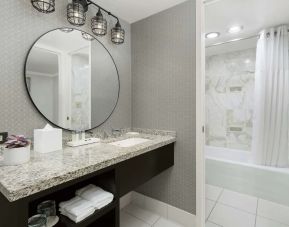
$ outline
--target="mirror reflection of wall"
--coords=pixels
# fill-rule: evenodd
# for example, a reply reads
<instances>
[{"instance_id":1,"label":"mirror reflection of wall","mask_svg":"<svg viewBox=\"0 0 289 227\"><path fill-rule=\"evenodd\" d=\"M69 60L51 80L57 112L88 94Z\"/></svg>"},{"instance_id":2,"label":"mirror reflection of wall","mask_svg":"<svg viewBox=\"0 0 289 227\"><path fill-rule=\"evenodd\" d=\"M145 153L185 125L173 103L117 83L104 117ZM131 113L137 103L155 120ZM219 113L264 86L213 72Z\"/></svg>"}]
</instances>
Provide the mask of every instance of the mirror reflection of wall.
<instances>
[{"instance_id":1,"label":"mirror reflection of wall","mask_svg":"<svg viewBox=\"0 0 289 227\"><path fill-rule=\"evenodd\" d=\"M57 29L42 36L32 47L27 59L26 66L26 82L27 88L33 102L40 112L52 123L66 129L79 131L86 130L96 127L103 123L110 115L114 109L118 99L119 87L119 82L117 70L114 62L111 56L104 46L94 39L90 40L84 39L81 31L77 30L66 32L60 29Z\"/></svg>"},{"instance_id":2,"label":"mirror reflection of wall","mask_svg":"<svg viewBox=\"0 0 289 227\"><path fill-rule=\"evenodd\" d=\"M53 121L58 122L58 84L59 76L58 55L52 52L47 49L43 49L36 46L31 55L31 63L27 69L27 80L29 80L29 89L31 94L34 98L34 102L43 112L43 114ZM46 64L39 59L46 58Z\"/></svg>"},{"instance_id":3,"label":"mirror reflection of wall","mask_svg":"<svg viewBox=\"0 0 289 227\"><path fill-rule=\"evenodd\" d=\"M88 46L75 51L69 54L72 63L71 68L71 128L86 129L91 127L91 97L90 93L91 87L91 71L90 46Z\"/></svg>"}]
</instances>

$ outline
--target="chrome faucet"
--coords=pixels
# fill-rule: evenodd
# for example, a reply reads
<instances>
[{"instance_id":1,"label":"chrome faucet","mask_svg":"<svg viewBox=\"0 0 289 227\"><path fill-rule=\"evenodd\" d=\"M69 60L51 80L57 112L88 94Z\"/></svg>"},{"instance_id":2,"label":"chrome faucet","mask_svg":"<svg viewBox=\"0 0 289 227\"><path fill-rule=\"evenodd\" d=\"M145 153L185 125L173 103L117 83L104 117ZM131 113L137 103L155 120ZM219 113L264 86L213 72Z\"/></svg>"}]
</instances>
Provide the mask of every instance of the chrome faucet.
<instances>
[{"instance_id":1,"label":"chrome faucet","mask_svg":"<svg viewBox=\"0 0 289 227\"><path fill-rule=\"evenodd\" d=\"M121 128L115 129L112 128L112 135L115 137L121 136L122 132L122 129Z\"/></svg>"}]
</instances>

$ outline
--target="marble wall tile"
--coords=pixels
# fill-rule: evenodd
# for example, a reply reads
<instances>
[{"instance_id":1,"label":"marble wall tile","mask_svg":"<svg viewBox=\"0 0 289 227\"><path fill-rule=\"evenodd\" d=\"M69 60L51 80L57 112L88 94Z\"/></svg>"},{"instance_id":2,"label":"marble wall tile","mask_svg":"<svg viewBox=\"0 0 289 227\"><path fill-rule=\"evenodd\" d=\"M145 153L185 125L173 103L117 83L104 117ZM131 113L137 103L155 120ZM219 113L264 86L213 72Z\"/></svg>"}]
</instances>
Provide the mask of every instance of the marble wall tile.
<instances>
[{"instance_id":1,"label":"marble wall tile","mask_svg":"<svg viewBox=\"0 0 289 227\"><path fill-rule=\"evenodd\" d=\"M245 50L206 57L206 128L207 132L206 137L206 145L246 150L250 150L252 138L252 124L253 112L255 68L256 50L254 49Z\"/></svg>"}]
</instances>

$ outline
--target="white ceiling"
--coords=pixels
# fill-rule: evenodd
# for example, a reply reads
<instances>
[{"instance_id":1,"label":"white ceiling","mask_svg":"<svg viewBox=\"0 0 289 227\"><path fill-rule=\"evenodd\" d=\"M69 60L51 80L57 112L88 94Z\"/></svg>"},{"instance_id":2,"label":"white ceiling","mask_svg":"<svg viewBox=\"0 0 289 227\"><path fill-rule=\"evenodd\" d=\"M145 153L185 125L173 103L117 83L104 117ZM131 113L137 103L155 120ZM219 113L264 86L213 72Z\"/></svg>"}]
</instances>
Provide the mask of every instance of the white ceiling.
<instances>
[{"instance_id":1,"label":"white ceiling","mask_svg":"<svg viewBox=\"0 0 289 227\"><path fill-rule=\"evenodd\" d=\"M133 23L157 13L172 7L186 1L187 0L130 0L92 0L96 3L115 14L116 15L120 18L130 23Z\"/></svg>"},{"instance_id":2,"label":"white ceiling","mask_svg":"<svg viewBox=\"0 0 289 227\"><path fill-rule=\"evenodd\" d=\"M27 64L27 72L30 73L35 73L39 72L52 76L58 73L58 56L55 54L44 51L41 49L37 48L33 48L31 52L30 53ZM45 59L45 61L42 60Z\"/></svg>"},{"instance_id":3,"label":"white ceiling","mask_svg":"<svg viewBox=\"0 0 289 227\"><path fill-rule=\"evenodd\" d=\"M88 51L87 47L90 45L90 41L85 40L82 36L80 31L76 30L69 33L66 33L59 30L54 31L50 32L43 36L39 39L30 53L27 64L27 70L33 72L39 72L50 75L54 75L58 73L58 57L56 53L52 51L69 53L76 51L80 54L84 56L88 56ZM99 42L94 41L96 46Z\"/></svg>"},{"instance_id":4,"label":"white ceiling","mask_svg":"<svg viewBox=\"0 0 289 227\"><path fill-rule=\"evenodd\" d=\"M63 32L58 29L58 30L53 31L48 33L40 38L37 42L37 46L45 46L51 49L55 49L59 51L66 52L72 52L89 46L90 45L90 41L85 40L82 36L80 31L79 30L75 30L71 32L67 33Z\"/></svg>"},{"instance_id":5,"label":"white ceiling","mask_svg":"<svg viewBox=\"0 0 289 227\"><path fill-rule=\"evenodd\" d=\"M205 7L206 33L211 32L220 32L221 36L218 38L210 40L206 39L206 45L211 45L211 44L230 40L232 39L248 37L249 36L256 35L264 28L275 26L282 24L289 24L289 0L206 0L207 3ZM244 30L238 34L232 35L227 33L229 26L240 25L244 26Z\"/></svg>"}]
</instances>

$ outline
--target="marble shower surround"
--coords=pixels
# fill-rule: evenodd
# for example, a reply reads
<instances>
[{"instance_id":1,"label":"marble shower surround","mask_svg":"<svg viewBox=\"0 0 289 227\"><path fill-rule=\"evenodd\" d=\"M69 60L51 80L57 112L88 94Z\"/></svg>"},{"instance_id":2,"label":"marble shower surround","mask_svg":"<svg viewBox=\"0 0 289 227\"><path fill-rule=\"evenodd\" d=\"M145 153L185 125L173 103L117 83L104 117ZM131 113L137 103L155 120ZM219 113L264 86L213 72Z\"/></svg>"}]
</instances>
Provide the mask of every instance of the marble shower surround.
<instances>
[{"instance_id":1,"label":"marble shower surround","mask_svg":"<svg viewBox=\"0 0 289 227\"><path fill-rule=\"evenodd\" d=\"M254 84L255 72L256 50L255 48L206 57L206 140L206 144L212 146L222 147L245 150L251 150L254 100Z\"/></svg>"},{"instance_id":2,"label":"marble shower surround","mask_svg":"<svg viewBox=\"0 0 289 227\"><path fill-rule=\"evenodd\" d=\"M24 80L24 69L25 59L31 45L42 35L48 31L61 27L73 27L67 22L66 15L66 9L67 1L56 1L56 11L51 14L44 14L37 11L33 8L30 1L26 0L10 0L1 2L1 14L3 19L1 23L0 50L1 54L0 67L0 132L7 131L11 134L23 134L32 137L34 128L43 128L47 122L37 111L32 104L25 89ZM109 34L102 38L98 38L108 49L116 62L119 72L121 89L119 102L114 112L108 121L101 127L108 128L112 127L117 128L124 128L131 127L131 54L130 25L124 21L120 21L126 32L126 39L124 45L115 45L111 43ZM79 28L90 33L91 32L89 19L95 14L95 10L88 12L86 25ZM108 18L109 30L115 23L114 19Z\"/></svg>"}]
</instances>

